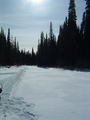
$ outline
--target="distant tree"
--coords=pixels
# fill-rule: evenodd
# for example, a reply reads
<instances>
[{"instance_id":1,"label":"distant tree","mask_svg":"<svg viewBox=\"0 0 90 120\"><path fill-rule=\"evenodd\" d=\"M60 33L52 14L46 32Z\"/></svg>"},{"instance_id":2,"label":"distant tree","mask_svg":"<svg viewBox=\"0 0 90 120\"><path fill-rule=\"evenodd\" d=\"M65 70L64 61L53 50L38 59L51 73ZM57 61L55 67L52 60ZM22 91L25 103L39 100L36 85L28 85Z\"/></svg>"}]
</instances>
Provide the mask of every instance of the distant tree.
<instances>
[{"instance_id":1,"label":"distant tree","mask_svg":"<svg viewBox=\"0 0 90 120\"><path fill-rule=\"evenodd\" d=\"M35 63L36 61L35 62L36 58L36 57L34 53L34 50L32 50L32 57L30 52L29 54L29 50L27 53L25 50L21 50L20 52L19 48L19 44L17 40L16 41L16 36L14 40L12 36L11 38L10 31L10 29L8 29L7 40L6 38L6 34L5 36L3 28L1 28L0 35L0 65L31 65L32 63L32 58L33 60L33 64L37 64Z\"/></svg>"},{"instance_id":2,"label":"distant tree","mask_svg":"<svg viewBox=\"0 0 90 120\"><path fill-rule=\"evenodd\" d=\"M78 29L76 21L77 19L75 7L75 0L70 0L70 2L68 12L68 19L66 16L64 24L61 26L60 27L58 39L57 46L58 54L57 63L61 66L75 66L76 62L77 63L79 55L79 51L80 47L79 49L80 45L79 47L80 41L80 36L79 27Z\"/></svg>"},{"instance_id":3,"label":"distant tree","mask_svg":"<svg viewBox=\"0 0 90 120\"><path fill-rule=\"evenodd\" d=\"M69 45L68 34L68 25L67 18L66 16L64 24L61 26L60 26L58 38L57 45L57 54L58 52L57 63L60 67L61 66L67 65L67 54Z\"/></svg>"},{"instance_id":4,"label":"distant tree","mask_svg":"<svg viewBox=\"0 0 90 120\"><path fill-rule=\"evenodd\" d=\"M10 32L10 28L8 29L7 42L7 63L8 65L12 64L11 61L11 45Z\"/></svg>"},{"instance_id":5,"label":"distant tree","mask_svg":"<svg viewBox=\"0 0 90 120\"><path fill-rule=\"evenodd\" d=\"M36 64L36 55L33 48L32 47L31 58L31 64L34 65Z\"/></svg>"},{"instance_id":6,"label":"distant tree","mask_svg":"<svg viewBox=\"0 0 90 120\"><path fill-rule=\"evenodd\" d=\"M3 28L1 28L0 37L0 64L2 65L6 65L6 36L5 36Z\"/></svg>"},{"instance_id":7,"label":"distant tree","mask_svg":"<svg viewBox=\"0 0 90 120\"><path fill-rule=\"evenodd\" d=\"M49 32L50 36L50 40L54 39L53 38L53 31L52 22L50 22L50 34Z\"/></svg>"},{"instance_id":8,"label":"distant tree","mask_svg":"<svg viewBox=\"0 0 90 120\"><path fill-rule=\"evenodd\" d=\"M16 36L15 38L11 44L11 58L12 64L14 64L18 65L19 63L19 52L20 54L19 48L19 44L16 39Z\"/></svg>"},{"instance_id":9,"label":"distant tree","mask_svg":"<svg viewBox=\"0 0 90 120\"><path fill-rule=\"evenodd\" d=\"M43 52L44 54L44 41L45 37L44 39L44 34L45 33L41 32L40 41L38 44L38 50L37 55L38 65L41 65L39 66L43 65L44 56Z\"/></svg>"},{"instance_id":10,"label":"distant tree","mask_svg":"<svg viewBox=\"0 0 90 120\"><path fill-rule=\"evenodd\" d=\"M49 64L48 61L49 63L48 59L49 61L49 51L48 40L48 36L46 32L46 36L44 42L44 49L43 50L44 54L43 52L44 56L44 60L43 64L46 66L50 65Z\"/></svg>"},{"instance_id":11,"label":"distant tree","mask_svg":"<svg viewBox=\"0 0 90 120\"><path fill-rule=\"evenodd\" d=\"M16 45L17 51L18 53L19 50L19 43L18 41Z\"/></svg>"},{"instance_id":12,"label":"distant tree","mask_svg":"<svg viewBox=\"0 0 90 120\"><path fill-rule=\"evenodd\" d=\"M56 50L56 37L53 32L52 22L50 22L50 36L48 42L48 51L49 57L48 62L50 66L54 66L56 63L56 53L57 55Z\"/></svg>"},{"instance_id":13,"label":"distant tree","mask_svg":"<svg viewBox=\"0 0 90 120\"><path fill-rule=\"evenodd\" d=\"M44 33L42 31L41 36L38 46L37 57L38 61L38 65L43 66L55 66L56 62L56 37L53 33L52 21L51 23L50 21L50 27L49 38L46 33L46 37L44 37Z\"/></svg>"},{"instance_id":14,"label":"distant tree","mask_svg":"<svg viewBox=\"0 0 90 120\"><path fill-rule=\"evenodd\" d=\"M68 64L75 65L78 59L78 50L80 46L77 45L79 45L79 41L80 35L79 34L79 30L77 26L76 19L77 21L75 6L75 0L70 0L69 8L68 13L68 33L67 31L68 34L67 39L69 44L68 49L68 51L67 56L68 54L67 58L69 58L68 61L69 62L71 62Z\"/></svg>"},{"instance_id":15,"label":"distant tree","mask_svg":"<svg viewBox=\"0 0 90 120\"><path fill-rule=\"evenodd\" d=\"M86 13L84 11L83 16L83 18L82 19L80 32L82 39L84 39L85 28L86 22Z\"/></svg>"},{"instance_id":16,"label":"distant tree","mask_svg":"<svg viewBox=\"0 0 90 120\"><path fill-rule=\"evenodd\" d=\"M84 46L86 46L84 34L85 34L85 30L86 22L86 13L84 11L83 16L83 18L82 19L80 31L81 41L80 53L81 57L81 58L84 62L86 58L86 47ZM80 61L81 61L81 60L80 59Z\"/></svg>"},{"instance_id":17,"label":"distant tree","mask_svg":"<svg viewBox=\"0 0 90 120\"><path fill-rule=\"evenodd\" d=\"M68 26L72 29L70 30L75 30L76 26L77 28L76 22L77 18L76 15L75 4L75 0L70 0L69 8L68 13Z\"/></svg>"},{"instance_id":18,"label":"distant tree","mask_svg":"<svg viewBox=\"0 0 90 120\"><path fill-rule=\"evenodd\" d=\"M86 58L89 62L90 64L90 0L86 0L86 10L85 14L86 12L86 17L85 28L84 37L84 41L86 44L85 45L85 49L86 53L84 54L86 54Z\"/></svg>"}]
</instances>

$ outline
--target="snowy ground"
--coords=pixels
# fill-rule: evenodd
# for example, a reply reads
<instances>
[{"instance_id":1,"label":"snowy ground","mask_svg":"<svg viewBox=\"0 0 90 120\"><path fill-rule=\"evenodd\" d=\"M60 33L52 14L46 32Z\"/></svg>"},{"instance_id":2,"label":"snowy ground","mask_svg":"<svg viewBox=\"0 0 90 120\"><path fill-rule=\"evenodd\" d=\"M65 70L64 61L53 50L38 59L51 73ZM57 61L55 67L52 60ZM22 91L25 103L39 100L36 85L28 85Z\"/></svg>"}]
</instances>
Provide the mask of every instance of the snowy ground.
<instances>
[{"instance_id":1,"label":"snowy ground","mask_svg":"<svg viewBox=\"0 0 90 120\"><path fill-rule=\"evenodd\" d=\"M42 120L90 120L90 92L89 94L90 88L90 72L68 71L70 70L56 69L52 68L46 69L35 67L23 66L21 67L1 68L0 69L0 82L3 86L3 92L1 96L0 107L0 120L37 120L35 119Z\"/></svg>"}]
</instances>

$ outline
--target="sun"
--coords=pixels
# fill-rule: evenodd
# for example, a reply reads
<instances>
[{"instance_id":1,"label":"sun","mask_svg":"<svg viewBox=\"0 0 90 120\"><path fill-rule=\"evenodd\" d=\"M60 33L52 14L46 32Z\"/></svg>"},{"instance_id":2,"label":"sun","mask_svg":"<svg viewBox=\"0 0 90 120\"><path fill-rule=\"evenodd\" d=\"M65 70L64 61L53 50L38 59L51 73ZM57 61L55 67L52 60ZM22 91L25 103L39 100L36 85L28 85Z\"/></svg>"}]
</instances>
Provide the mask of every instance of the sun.
<instances>
[{"instance_id":1,"label":"sun","mask_svg":"<svg viewBox=\"0 0 90 120\"><path fill-rule=\"evenodd\" d=\"M26 3L33 3L36 4L34 3L39 4L43 3L43 0L26 0Z\"/></svg>"},{"instance_id":2,"label":"sun","mask_svg":"<svg viewBox=\"0 0 90 120\"><path fill-rule=\"evenodd\" d=\"M41 0L32 0L32 2L37 3L41 3L43 1Z\"/></svg>"}]
</instances>

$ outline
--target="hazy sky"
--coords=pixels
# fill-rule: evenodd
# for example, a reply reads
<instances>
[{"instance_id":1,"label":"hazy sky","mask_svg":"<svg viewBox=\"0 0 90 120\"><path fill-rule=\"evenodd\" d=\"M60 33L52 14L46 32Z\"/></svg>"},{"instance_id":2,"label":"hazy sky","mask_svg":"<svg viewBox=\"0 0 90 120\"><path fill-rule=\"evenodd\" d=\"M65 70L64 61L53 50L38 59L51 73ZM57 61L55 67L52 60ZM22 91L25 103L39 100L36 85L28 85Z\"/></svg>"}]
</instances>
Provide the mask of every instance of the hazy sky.
<instances>
[{"instance_id":1,"label":"hazy sky","mask_svg":"<svg viewBox=\"0 0 90 120\"><path fill-rule=\"evenodd\" d=\"M20 44L20 48L26 48L26 50L31 50L32 47L37 48L37 45L41 30L42 31L50 33L49 32L49 25L51 20L53 22L53 26L54 32L57 36L59 30L59 26L62 24L63 24L65 18L68 14L68 12L69 0L0 0L0 28L1 26L5 29L5 33L7 33L7 29L10 28L11 28L11 35L16 36ZM76 4L78 24L81 22L82 15L85 7L85 0L76 0Z\"/></svg>"}]
</instances>

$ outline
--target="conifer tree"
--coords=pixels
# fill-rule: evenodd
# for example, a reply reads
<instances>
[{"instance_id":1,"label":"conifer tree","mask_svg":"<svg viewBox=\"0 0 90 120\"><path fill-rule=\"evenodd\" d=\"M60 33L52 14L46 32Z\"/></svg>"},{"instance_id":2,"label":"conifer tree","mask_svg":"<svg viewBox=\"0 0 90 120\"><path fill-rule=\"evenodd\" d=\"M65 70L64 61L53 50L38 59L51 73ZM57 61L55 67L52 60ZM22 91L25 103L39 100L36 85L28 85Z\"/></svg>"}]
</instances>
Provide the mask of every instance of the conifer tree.
<instances>
[{"instance_id":1,"label":"conifer tree","mask_svg":"<svg viewBox=\"0 0 90 120\"><path fill-rule=\"evenodd\" d=\"M31 59L31 64L34 65L36 64L36 56L33 48L32 47L31 57L32 61Z\"/></svg>"},{"instance_id":2,"label":"conifer tree","mask_svg":"<svg viewBox=\"0 0 90 120\"><path fill-rule=\"evenodd\" d=\"M53 26L51 21L50 23L50 34L48 42L48 52L49 56L48 61L49 65L51 66L55 65L56 61L56 38L53 32Z\"/></svg>"},{"instance_id":3,"label":"conifer tree","mask_svg":"<svg viewBox=\"0 0 90 120\"><path fill-rule=\"evenodd\" d=\"M43 63L43 58L44 60L43 55L44 43L44 33L42 31L40 37L40 42L38 44L38 50L37 55L38 65L42 65Z\"/></svg>"},{"instance_id":4,"label":"conifer tree","mask_svg":"<svg viewBox=\"0 0 90 120\"><path fill-rule=\"evenodd\" d=\"M83 16L83 18L82 19L80 32L82 39L84 39L85 28L86 22L86 13L84 11Z\"/></svg>"},{"instance_id":5,"label":"conifer tree","mask_svg":"<svg viewBox=\"0 0 90 120\"><path fill-rule=\"evenodd\" d=\"M75 0L70 0L69 8L68 13L68 25L72 30L76 28L76 19L77 19L76 15L75 4Z\"/></svg>"},{"instance_id":6,"label":"conifer tree","mask_svg":"<svg viewBox=\"0 0 90 120\"><path fill-rule=\"evenodd\" d=\"M67 18L66 16L64 24L61 26L60 26L58 39L57 46L58 57L57 58L57 64L61 66L67 65L68 61L67 63L67 57L69 44L68 35L68 25Z\"/></svg>"},{"instance_id":7,"label":"conifer tree","mask_svg":"<svg viewBox=\"0 0 90 120\"><path fill-rule=\"evenodd\" d=\"M3 28L1 28L0 37L0 64L5 65L6 63L6 36L5 36Z\"/></svg>"},{"instance_id":8,"label":"conifer tree","mask_svg":"<svg viewBox=\"0 0 90 120\"><path fill-rule=\"evenodd\" d=\"M85 27L84 40L85 44L86 43L85 47L86 51L86 58L90 63L90 0L86 0L86 20Z\"/></svg>"},{"instance_id":9,"label":"conifer tree","mask_svg":"<svg viewBox=\"0 0 90 120\"><path fill-rule=\"evenodd\" d=\"M80 51L81 60L80 61L82 60L83 62L86 58L86 50L85 45L86 47L85 39L84 34L85 36L85 32L86 20L86 12L84 12L83 15L81 24L80 33L80 37L81 41L80 42L80 47L79 51Z\"/></svg>"},{"instance_id":10,"label":"conifer tree","mask_svg":"<svg viewBox=\"0 0 90 120\"><path fill-rule=\"evenodd\" d=\"M68 15L68 33L67 31L68 35L67 39L69 43L68 49L69 47L68 51L69 49L68 54L70 56L68 56L70 64L72 65L76 64L78 57L78 53L79 45L78 47L79 41L79 32L76 21L77 19L75 7L75 0L70 0L69 8Z\"/></svg>"},{"instance_id":11,"label":"conifer tree","mask_svg":"<svg viewBox=\"0 0 90 120\"><path fill-rule=\"evenodd\" d=\"M53 38L53 33L52 22L50 22L50 40L54 39Z\"/></svg>"},{"instance_id":12,"label":"conifer tree","mask_svg":"<svg viewBox=\"0 0 90 120\"><path fill-rule=\"evenodd\" d=\"M7 64L10 65L11 65L11 47L10 34L10 28L8 29L7 42Z\"/></svg>"}]
</instances>

